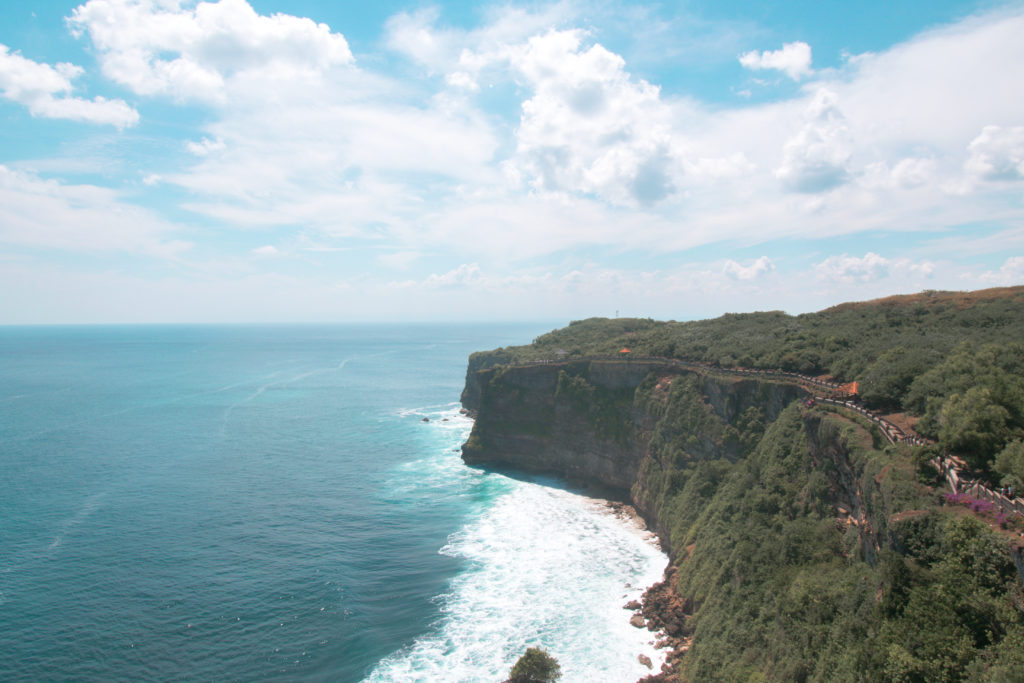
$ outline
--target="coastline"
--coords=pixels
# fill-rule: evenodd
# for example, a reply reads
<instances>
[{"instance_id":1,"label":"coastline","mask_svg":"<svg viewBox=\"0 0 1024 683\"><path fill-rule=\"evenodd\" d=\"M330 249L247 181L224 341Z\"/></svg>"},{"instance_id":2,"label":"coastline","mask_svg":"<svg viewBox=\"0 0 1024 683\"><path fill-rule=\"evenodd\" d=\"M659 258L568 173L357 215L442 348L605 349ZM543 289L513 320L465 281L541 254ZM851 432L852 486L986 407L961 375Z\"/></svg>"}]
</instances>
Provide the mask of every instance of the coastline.
<instances>
[{"instance_id":1,"label":"coastline","mask_svg":"<svg viewBox=\"0 0 1024 683\"><path fill-rule=\"evenodd\" d=\"M637 628L643 628L652 633L654 648L665 655L658 672L651 662L652 673L639 679L636 683L668 683L677 680L682 658L690 646L693 631L686 622L691 605L678 594L676 577L678 570L668 549L652 527L632 504L614 501L607 501L615 516L642 526L658 539L658 545L668 557L668 562L660 581L646 587L640 599L629 602L622 607L631 613L629 623Z\"/></svg>"},{"instance_id":2,"label":"coastline","mask_svg":"<svg viewBox=\"0 0 1024 683\"><path fill-rule=\"evenodd\" d=\"M438 553L465 563L454 582L437 598L441 617L405 648L380 661L367 681L415 680L426 671L440 679L499 680L526 647L541 646L561 661L565 681L634 681L661 670L666 651L655 649L657 635L632 627L622 604L642 601L645 590L659 581L668 557L660 542L633 508L605 495L612 492L563 485L553 477L517 476L512 472L483 472L475 467L467 467L449 448L435 474L464 479L470 491L498 493L497 497L477 510ZM467 417L454 413L447 422L431 419L430 429L463 430ZM420 423L422 416L417 413L406 418ZM653 668L644 667L644 659L651 660Z\"/></svg>"}]
</instances>

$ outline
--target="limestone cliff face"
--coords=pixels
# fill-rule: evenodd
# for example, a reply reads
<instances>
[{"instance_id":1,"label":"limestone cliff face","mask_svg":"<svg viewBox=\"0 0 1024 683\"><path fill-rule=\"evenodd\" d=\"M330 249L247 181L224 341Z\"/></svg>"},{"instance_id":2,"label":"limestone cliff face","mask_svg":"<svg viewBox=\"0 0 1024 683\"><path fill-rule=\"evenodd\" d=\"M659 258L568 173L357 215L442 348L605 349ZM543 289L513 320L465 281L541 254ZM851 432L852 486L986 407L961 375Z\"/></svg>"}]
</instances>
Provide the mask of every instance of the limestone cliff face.
<instances>
[{"instance_id":1,"label":"limestone cliff face","mask_svg":"<svg viewBox=\"0 0 1024 683\"><path fill-rule=\"evenodd\" d=\"M470 365L462 404L478 414L472 433L462 452L467 464L482 464L557 475L577 484L595 485L616 491L622 499L630 499L652 527L667 541L671 530L660 519L659 506L671 484L671 472L685 461L723 459L734 461L748 452L766 428L788 404L805 394L799 387L759 380L738 380L695 373L666 363L589 360L515 367L487 366L478 360Z\"/></svg>"},{"instance_id":2,"label":"limestone cliff face","mask_svg":"<svg viewBox=\"0 0 1024 683\"><path fill-rule=\"evenodd\" d=\"M478 413L469 439L463 447L463 458L467 463L507 466L526 471L556 474L574 482L610 487L626 494L636 479L641 445L633 434L625 433L619 438L610 437L597 429L592 419L592 407L585 407L578 397L567 395L560 377L564 377L564 366L539 366L512 369L494 368L478 372L475 377L476 387L467 391L469 396L479 396L478 402L466 401L467 408ZM618 377L601 385L609 388L624 383L625 377ZM607 373L598 372L595 381L608 380Z\"/></svg>"},{"instance_id":3,"label":"limestone cliff face","mask_svg":"<svg viewBox=\"0 0 1024 683\"><path fill-rule=\"evenodd\" d=\"M480 385L478 379L478 371L511 361L511 356L503 353L499 350L484 352L477 352L470 355L467 368L466 380L461 396L461 402L464 408L474 413L478 410L481 397Z\"/></svg>"},{"instance_id":4,"label":"limestone cliff face","mask_svg":"<svg viewBox=\"0 0 1024 683\"><path fill-rule=\"evenodd\" d=\"M772 424L789 405L807 395L800 387L777 382L698 373L666 363L585 360L513 367L471 362L463 403L477 415L471 436L462 449L464 462L560 476L573 484L599 487L623 500L629 500L675 556L683 525L693 521L672 506L696 463L735 462L751 453ZM806 459L804 478L815 472L838 522L857 532L862 557L873 565L879 547L887 542L886 511L879 509L877 472L867 471L855 454L871 448L870 442L855 448L839 427L842 417L824 418L814 411L805 411L801 420ZM858 431L861 439L871 439L866 431Z\"/></svg>"}]
</instances>

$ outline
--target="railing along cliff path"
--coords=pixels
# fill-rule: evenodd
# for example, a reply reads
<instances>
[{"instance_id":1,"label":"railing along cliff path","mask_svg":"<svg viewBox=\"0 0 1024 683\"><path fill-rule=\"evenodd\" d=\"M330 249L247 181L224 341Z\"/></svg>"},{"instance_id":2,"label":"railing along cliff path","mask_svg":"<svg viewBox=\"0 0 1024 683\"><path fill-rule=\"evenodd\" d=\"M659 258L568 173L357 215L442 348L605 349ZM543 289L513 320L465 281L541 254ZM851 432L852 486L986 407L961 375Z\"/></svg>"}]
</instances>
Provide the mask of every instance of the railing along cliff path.
<instances>
[{"instance_id":1,"label":"railing along cliff path","mask_svg":"<svg viewBox=\"0 0 1024 683\"><path fill-rule=\"evenodd\" d=\"M859 404L855 394L843 390L844 384L789 371L740 368L725 368L704 363L657 356L624 356L599 355L571 359L575 361L597 361L609 363L655 363L673 366L702 374L732 377L751 377L778 380L801 386L811 394L813 401L827 404L856 413L874 423L890 444L903 443L920 446L935 443L915 433L907 433L897 425ZM1010 498L991 488L979 480L964 478L961 463L946 453L928 461L943 474L953 493L961 493L993 503L1002 511L1009 511L1024 518L1024 498ZM568 365L570 359L560 358L525 361L508 364L512 367L542 365ZM822 395L816 395L814 389L822 390Z\"/></svg>"}]
</instances>

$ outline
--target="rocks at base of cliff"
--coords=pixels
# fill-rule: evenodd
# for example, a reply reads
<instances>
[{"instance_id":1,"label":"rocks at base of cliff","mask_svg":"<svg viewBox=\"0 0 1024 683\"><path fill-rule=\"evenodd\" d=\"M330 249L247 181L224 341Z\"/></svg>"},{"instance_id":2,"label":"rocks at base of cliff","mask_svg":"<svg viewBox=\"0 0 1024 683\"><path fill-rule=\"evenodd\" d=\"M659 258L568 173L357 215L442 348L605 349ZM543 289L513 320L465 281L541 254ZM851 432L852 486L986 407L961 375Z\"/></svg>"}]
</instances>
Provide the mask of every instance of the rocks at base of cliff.
<instances>
[{"instance_id":1,"label":"rocks at base of cliff","mask_svg":"<svg viewBox=\"0 0 1024 683\"><path fill-rule=\"evenodd\" d=\"M670 638L683 639L692 635L692 630L688 624L688 613L692 611L688 602L676 592L676 581L677 567L670 566L666 571L662 581L651 586L644 594L642 605L642 613L652 630L660 631Z\"/></svg>"},{"instance_id":2,"label":"rocks at base of cliff","mask_svg":"<svg viewBox=\"0 0 1024 683\"><path fill-rule=\"evenodd\" d=\"M647 655L641 654L637 656L639 663L645 666L649 669L653 669L653 662Z\"/></svg>"},{"instance_id":3,"label":"rocks at base of cliff","mask_svg":"<svg viewBox=\"0 0 1024 683\"><path fill-rule=\"evenodd\" d=\"M641 614L635 614L630 618L629 623L633 626L641 629L646 627L646 622L644 618Z\"/></svg>"},{"instance_id":4,"label":"rocks at base of cliff","mask_svg":"<svg viewBox=\"0 0 1024 683\"><path fill-rule=\"evenodd\" d=\"M637 600L633 600L623 606L623 609L633 611L639 610L642 608L642 604Z\"/></svg>"},{"instance_id":5,"label":"rocks at base of cliff","mask_svg":"<svg viewBox=\"0 0 1024 683\"><path fill-rule=\"evenodd\" d=\"M656 649L670 648L661 672L640 679L637 683L667 683L678 680L679 667L682 657L689 648L692 632L692 628L688 622L688 616L693 607L676 592L677 569L672 565L666 571L662 581L651 586L643 595L641 613L633 617L629 622L635 626L637 620L651 630L662 633L656 644Z\"/></svg>"}]
</instances>

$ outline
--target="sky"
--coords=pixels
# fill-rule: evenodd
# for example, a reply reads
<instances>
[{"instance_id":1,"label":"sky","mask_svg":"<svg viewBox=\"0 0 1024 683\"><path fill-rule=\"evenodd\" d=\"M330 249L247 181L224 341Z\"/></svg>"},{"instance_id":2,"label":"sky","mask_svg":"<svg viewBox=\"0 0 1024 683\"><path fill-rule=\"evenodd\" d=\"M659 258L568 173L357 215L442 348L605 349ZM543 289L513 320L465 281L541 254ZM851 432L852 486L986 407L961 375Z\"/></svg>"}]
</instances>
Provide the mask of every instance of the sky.
<instances>
[{"instance_id":1,"label":"sky","mask_svg":"<svg viewBox=\"0 0 1024 683\"><path fill-rule=\"evenodd\" d=\"M568 320L614 315L686 320L754 310L814 311L845 301L932 289L960 291L1024 282L1024 3L973 0L749 3L738 0L677 2L377 3L318 0L92 0L82 3L27 0L0 4L0 324Z\"/></svg>"}]
</instances>

